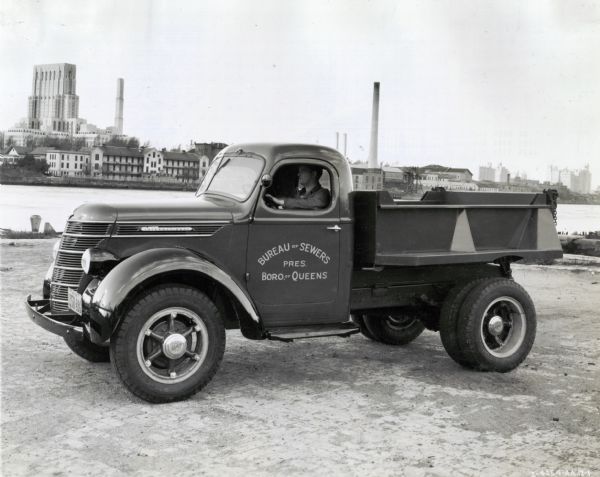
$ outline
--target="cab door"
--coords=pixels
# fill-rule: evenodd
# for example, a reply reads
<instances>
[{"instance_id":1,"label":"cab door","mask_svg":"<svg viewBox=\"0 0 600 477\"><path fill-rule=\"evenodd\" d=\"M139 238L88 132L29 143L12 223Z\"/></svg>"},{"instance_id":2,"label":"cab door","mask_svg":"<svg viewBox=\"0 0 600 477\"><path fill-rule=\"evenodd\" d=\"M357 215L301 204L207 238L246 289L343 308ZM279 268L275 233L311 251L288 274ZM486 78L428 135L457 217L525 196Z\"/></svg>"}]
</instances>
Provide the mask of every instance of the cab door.
<instances>
[{"instance_id":1,"label":"cab door","mask_svg":"<svg viewBox=\"0 0 600 477\"><path fill-rule=\"evenodd\" d=\"M347 303L340 303L339 283L340 259L340 237L343 232L340 216L338 178L334 170L320 160L293 161L293 164L317 164L324 167L329 176L326 182L331 193L331 202L327 208L320 210L282 210L269 207L261 196L258 200L254 218L249 227L247 262L247 287L266 327L335 323L348 321ZM272 174L275 182L277 179L277 169ZM286 166L285 162L277 167Z\"/></svg>"}]
</instances>

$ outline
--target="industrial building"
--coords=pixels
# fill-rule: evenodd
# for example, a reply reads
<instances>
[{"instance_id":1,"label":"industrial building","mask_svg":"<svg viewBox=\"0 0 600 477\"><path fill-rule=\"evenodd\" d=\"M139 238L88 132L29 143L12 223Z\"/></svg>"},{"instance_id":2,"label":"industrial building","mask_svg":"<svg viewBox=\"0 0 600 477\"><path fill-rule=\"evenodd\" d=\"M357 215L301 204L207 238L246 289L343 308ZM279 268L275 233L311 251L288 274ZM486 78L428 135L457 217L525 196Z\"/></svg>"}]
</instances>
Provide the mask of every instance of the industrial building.
<instances>
[{"instance_id":1,"label":"industrial building","mask_svg":"<svg viewBox=\"0 0 600 477\"><path fill-rule=\"evenodd\" d=\"M104 128L99 128L85 119L79 117L79 97L76 93L77 75L76 65L66 63L35 65L33 70L32 87L32 93L28 100L28 111L27 120L4 132L4 142L10 141L17 146L30 146L48 136L66 139L83 139L88 147L100 145L114 137L127 138L123 133L124 82L122 78L117 78L117 88L114 125Z\"/></svg>"}]
</instances>

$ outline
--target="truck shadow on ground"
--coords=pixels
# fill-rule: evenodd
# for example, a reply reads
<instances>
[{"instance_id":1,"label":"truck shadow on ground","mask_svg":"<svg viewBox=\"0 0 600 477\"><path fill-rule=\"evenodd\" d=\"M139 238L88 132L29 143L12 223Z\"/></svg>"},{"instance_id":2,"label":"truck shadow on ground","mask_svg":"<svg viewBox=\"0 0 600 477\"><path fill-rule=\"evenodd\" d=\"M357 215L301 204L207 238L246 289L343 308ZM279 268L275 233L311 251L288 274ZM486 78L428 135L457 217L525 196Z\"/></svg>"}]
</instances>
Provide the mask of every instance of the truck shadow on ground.
<instances>
[{"instance_id":1,"label":"truck shadow on ground","mask_svg":"<svg viewBox=\"0 0 600 477\"><path fill-rule=\"evenodd\" d=\"M236 387L255 385L263 385L271 389L299 386L333 386L385 386L390 385L401 386L403 381L409 380L416 381L428 386L465 391L493 392L500 395L511 396L516 392L530 394L529 384L518 371L507 373L480 372L460 366L448 356L439 341L439 337L431 333L406 346L396 347L373 342L359 335L345 340L332 340L326 344L306 341L289 344L282 343L252 344L252 349L241 349L237 346L226 353L220 369L212 383L213 392L227 392Z\"/></svg>"},{"instance_id":2,"label":"truck shadow on ground","mask_svg":"<svg viewBox=\"0 0 600 477\"><path fill-rule=\"evenodd\" d=\"M203 394L230 396L252 389L261 388L273 392L304 388L307 393L319 393L343 389L353 392L389 392L390 388L399 393L408 382L428 393L442 392L459 393L468 392L489 393L508 397L516 394L531 394L530 383L519 370L504 374L479 372L461 367L446 354L437 335L430 333L403 347L394 347L371 341L361 336L356 336L346 339L329 339L325 342L319 340L290 343L248 341L240 337L230 339L220 368L207 387L192 399L203 400ZM101 398L107 401L138 400L123 388L110 364L88 363L73 355L67 355L59 359L55 356L45 358L63 367L70 362L62 378L70 382L71 386L61 386L55 381L51 392L55 397L68 396L75 384L82 391L81 398L93 402Z\"/></svg>"}]
</instances>

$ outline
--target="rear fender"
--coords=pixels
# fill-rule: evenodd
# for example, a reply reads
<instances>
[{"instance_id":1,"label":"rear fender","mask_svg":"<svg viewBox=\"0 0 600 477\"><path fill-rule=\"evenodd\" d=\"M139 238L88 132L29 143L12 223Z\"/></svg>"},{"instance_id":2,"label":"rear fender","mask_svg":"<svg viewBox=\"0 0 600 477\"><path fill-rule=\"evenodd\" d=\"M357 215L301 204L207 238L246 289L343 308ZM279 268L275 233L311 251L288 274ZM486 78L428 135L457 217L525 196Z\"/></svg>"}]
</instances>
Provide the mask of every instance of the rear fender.
<instances>
[{"instance_id":1,"label":"rear fender","mask_svg":"<svg viewBox=\"0 0 600 477\"><path fill-rule=\"evenodd\" d=\"M226 272L214 264L186 249L172 248L158 248L141 252L126 259L113 268L101 282L90 300L90 338L95 342L101 342L106 341L117 327L121 310L131 293L147 282L151 282L153 278L178 272L193 272L216 282L230 292L237 302L237 308L246 313L257 329L261 327L261 321L251 299L239 283Z\"/></svg>"}]
</instances>

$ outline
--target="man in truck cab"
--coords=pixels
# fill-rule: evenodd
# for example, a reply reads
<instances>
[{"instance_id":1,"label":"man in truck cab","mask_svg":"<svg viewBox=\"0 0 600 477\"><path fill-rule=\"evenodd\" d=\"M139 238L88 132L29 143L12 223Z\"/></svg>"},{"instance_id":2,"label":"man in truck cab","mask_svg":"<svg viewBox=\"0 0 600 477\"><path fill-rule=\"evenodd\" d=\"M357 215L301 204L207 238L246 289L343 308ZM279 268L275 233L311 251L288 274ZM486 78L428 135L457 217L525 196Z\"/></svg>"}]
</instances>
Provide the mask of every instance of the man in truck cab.
<instances>
[{"instance_id":1,"label":"man in truck cab","mask_svg":"<svg viewBox=\"0 0 600 477\"><path fill-rule=\"evenodd\" d=\"M331 198L329 190L321 186L319 180L323 172L322 167L307 165L300 165L298 169L298 185L292 197L279 198L267 193L264 197L283 209L322 209L327 207L330 203Z\"/></svg>"}]
</instances>

